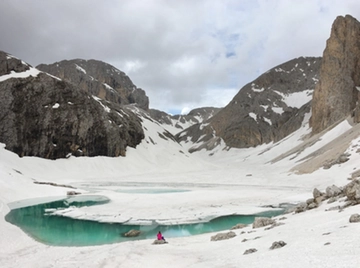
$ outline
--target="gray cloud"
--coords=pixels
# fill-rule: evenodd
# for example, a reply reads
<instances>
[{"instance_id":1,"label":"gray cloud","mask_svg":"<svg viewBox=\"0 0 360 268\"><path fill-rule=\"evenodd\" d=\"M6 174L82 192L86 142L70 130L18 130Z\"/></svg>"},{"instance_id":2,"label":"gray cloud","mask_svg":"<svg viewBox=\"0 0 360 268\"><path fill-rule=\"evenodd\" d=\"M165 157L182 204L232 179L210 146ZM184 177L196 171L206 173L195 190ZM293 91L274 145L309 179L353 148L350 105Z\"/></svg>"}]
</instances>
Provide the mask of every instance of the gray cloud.
<instances>
[{"instance_id":1,"label":"gray cloud","mask_svg":"<svg viewBox=\"0 0 360 268\"><path fill-rule=\"evenodd\" d=\"M263 72L290 59L301 56L321 56L330 33L332 23L338 15L350 14L356 18L360 19L360 3L356 0L306 0L302 1L280 0L275 1L261 0L234 1L200 0L196 1L138 0L109 1L81 0L74 1L64 0L40 1L13 0L0 2L0 49L19 57L33 65L75 58L94 59L105 61L126 72L137 86L143 88L149 97L151 107L167 111L181 110L185 107L218 106L225 106L242 86L254 79Z\"/></svg>"}]
</instances>

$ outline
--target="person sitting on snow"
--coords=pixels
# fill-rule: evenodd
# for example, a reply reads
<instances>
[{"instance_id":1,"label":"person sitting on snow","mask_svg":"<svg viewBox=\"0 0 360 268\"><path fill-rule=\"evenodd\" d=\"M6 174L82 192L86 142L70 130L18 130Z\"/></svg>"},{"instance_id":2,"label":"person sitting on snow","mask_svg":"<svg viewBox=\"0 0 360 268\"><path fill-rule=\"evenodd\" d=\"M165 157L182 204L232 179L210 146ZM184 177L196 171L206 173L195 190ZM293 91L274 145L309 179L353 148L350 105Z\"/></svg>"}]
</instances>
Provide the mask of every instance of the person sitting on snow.
<instances>
[{"instance_id":1,"label":"person sitting on snow","mask_svg":"<svg viewBox=\"0 0 360 268\"><path fill-rule=\"evenodd\" d=\"M164 240L165 242L165 239L160 231L159 231L157 235L157 240Z\"/></svg>"}]
</instances>

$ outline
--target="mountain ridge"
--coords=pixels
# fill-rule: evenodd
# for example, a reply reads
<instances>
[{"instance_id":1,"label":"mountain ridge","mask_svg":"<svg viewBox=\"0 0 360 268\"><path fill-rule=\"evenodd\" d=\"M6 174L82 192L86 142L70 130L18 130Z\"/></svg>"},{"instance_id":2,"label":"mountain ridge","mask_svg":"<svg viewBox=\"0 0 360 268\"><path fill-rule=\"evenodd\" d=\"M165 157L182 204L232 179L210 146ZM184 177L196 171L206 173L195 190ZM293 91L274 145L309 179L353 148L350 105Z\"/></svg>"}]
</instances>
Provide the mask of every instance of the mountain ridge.
<instances>
[{"instance_id":1,"label":"mountain ridge","mask_svg":"<svg viewBox=\"0 0 360 268\"><path fill-rule=\"evenodd\" d=\"M186 142L190 136L192 142L202 144L199 148L193 147L192 151L205 148L210 150L222 140L230 147L241 148L253 147L264 143L275 142L285 137L300 127L306 113L310 112L311 95L319 78L318 73L321 62L321 57L300 57L281 64L271 69L243 87L232 100L232 101L214 116L202 124L198 124L191 127L176 135L179 142Z\"/></svg>"},{"instance_id":2,"label":"mountain ridge","mask_svg":"<svg viewBox=\"0 0 360 268\"><path fill-rule=\"evenodd\" d=\"M140 121L131 111L112 103L108 103L77 88L72 84L46 73L42 72L5 52L0 52L0 66L2 66L0 76L0 142L6 143L6 149L11 150L21 156L34 156L52 159L64 158L70 155L81 156L95 156L99 155L114 156L125 156L127 146L135 147L143 138L143 132Z\"/></svg>"},{"instance_id":3,"label":"mountain ridge","mask_svg":"<svg viewBox=\"0 0 360 268\"><path fill-rule=\"evenodd\" d=\"M74 84L77 87L85 91L102 99L123 105L134 104L145 110L149 110L149 100L144 90L137 88L126 74L110 64L97 60L92 60L75 59L71 60L65 60L51 64L39 64L36 68Z\"/></svg>"}]
</instances>

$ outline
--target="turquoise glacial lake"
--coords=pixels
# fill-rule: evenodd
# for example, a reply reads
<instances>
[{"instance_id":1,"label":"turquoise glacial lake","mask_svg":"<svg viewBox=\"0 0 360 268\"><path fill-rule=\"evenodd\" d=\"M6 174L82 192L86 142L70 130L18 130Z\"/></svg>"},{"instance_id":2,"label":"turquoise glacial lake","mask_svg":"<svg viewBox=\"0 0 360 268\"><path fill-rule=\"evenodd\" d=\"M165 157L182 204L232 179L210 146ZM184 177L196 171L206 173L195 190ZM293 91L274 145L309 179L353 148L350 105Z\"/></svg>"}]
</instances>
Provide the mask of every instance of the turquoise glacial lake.
<instances>
[{"instance_id":1,"label":"turquoise glacial lake","mask_svg":"<svg viewBox=\"0 0 360 268\"><path fill-rule=\"evenodd\" d=\"M270 217L280 215L283 211L277 210L251 215L234 215L222 216L206 222L199 223L172 225L128 225L120 223L106 223L88 220L76 219L52 214L51 211L65 209L74 206L79 207L86 206L101 205L110 201L104 197L94 196L93 200L84 200L71 197L56 201L13 209L5 217L6 221L19 227L32 238L47 245L58 246L88 246L108 244L143 239L155 239L158 231L161 231L167 240L173 237L178 237L195 235L212 232L227 230L239 223L250 224L254 221L254 218L259 216ZM133 238L125 237L123 234L133 229L141 231L140 235Z\"/></svg>"}]
</instances>

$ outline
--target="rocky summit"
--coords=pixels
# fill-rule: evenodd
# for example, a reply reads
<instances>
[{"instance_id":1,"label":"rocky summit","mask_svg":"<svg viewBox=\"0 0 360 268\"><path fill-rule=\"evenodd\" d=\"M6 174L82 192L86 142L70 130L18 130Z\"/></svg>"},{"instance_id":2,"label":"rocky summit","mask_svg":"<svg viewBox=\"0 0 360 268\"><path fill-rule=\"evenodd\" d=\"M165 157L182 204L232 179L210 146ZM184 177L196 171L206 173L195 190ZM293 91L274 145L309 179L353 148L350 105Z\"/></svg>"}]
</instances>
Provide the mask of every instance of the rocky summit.
<instances>
[{"instance_id":1,"label":"rocky summit","mask_svg":"<svg viewBox=\"0 0 360 268\"><path fill-rule=\"evenodd\" d=\"M127 146L135 147L144 137L140 119L129 110L114 103L106 102L79 89L73 84L39 71L22 61L4 52L0 52L0 142L4 143L7 149L16 153L20 156L36 156L50 159L63 158L70 155L83 156L95 156L99 155L110 156L125 155Z\"/></svg>"},{"instance_id":2,"label":"rocky summit","mask_svg":"<svg viewBox=\"0 0 360 268\"><path fill-rule=\"evenodd\" d=\"M360 87L360 23L350 15L346 15L345 17L341 16L337 17L332 26L330 38L327 41L326 47L323 53L323 58L320 70L321 81L315 88L312 105L312 112L311 125L314 133L318 133L350 115L354 116L354 123L360 123L360 117L359 95Z\"/></svg>"},{"instance_id":3,"label":"rocky summit","mask_svg":"<svg viewBox=\"0 0 360 268\"><path fill-rule=\"evenodd\" d=\"M221 139L225 141L226 145L230 147L244 148L279 140L283 138L299 128L303 121L305 114L310 112L312 95L315 86L318 81L321 58L309 57L301 57L287 62L271 69L253 81L243 87L228 105L211 118L202 124L195 125L185 130L177 135L178 141L186 141L190 135L192 142L200 144L191 149L191 151L199 150L204 148L208 149L212 149L219 143Z\"/></svg>"},{"instance_id":4,"label":"rocky summit","mask_svg":"<svg viewBox=\"0 0 360 268\"><path fill-rule=\"evenodd\" d=\"M76 59L72 60L65 60L51 64L40 64L35 68L48 73L73 84L78 88L107 101L124 105L131 104L135 104L139 107L147 111L149 107L149 100L145 93L145 91L136 87L128 76L123 72L111 65L97 60L89 60Z\"/></svg>"}]
</instances>

